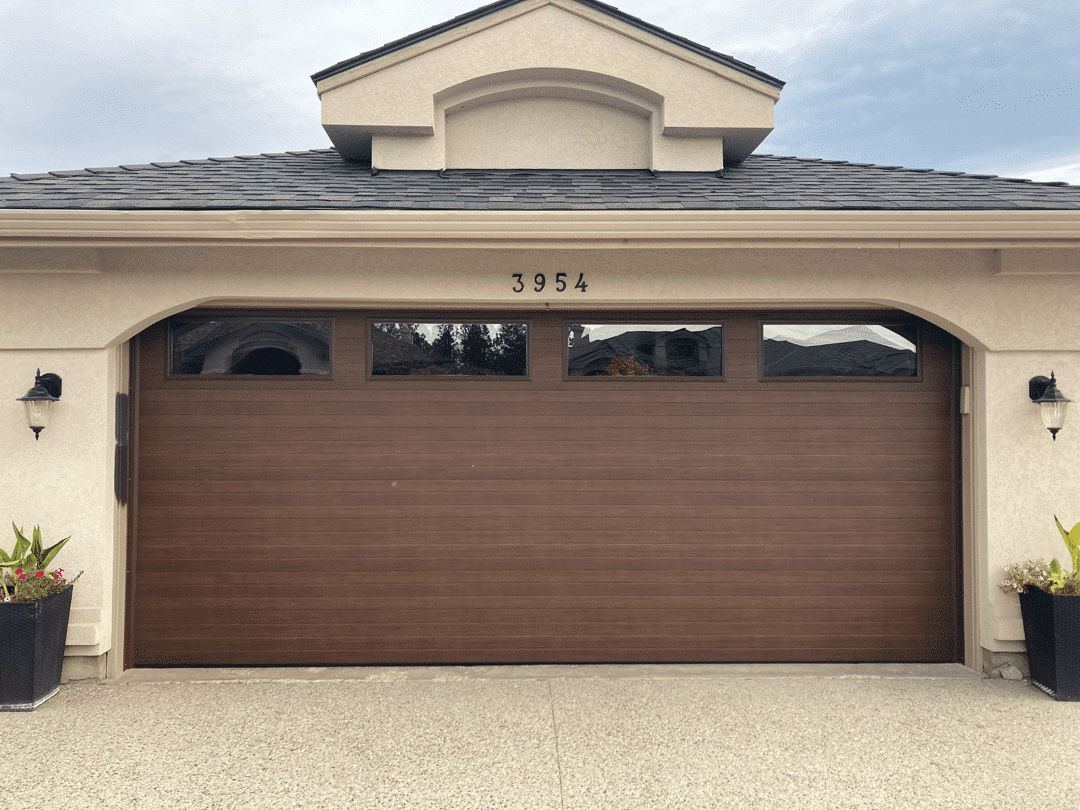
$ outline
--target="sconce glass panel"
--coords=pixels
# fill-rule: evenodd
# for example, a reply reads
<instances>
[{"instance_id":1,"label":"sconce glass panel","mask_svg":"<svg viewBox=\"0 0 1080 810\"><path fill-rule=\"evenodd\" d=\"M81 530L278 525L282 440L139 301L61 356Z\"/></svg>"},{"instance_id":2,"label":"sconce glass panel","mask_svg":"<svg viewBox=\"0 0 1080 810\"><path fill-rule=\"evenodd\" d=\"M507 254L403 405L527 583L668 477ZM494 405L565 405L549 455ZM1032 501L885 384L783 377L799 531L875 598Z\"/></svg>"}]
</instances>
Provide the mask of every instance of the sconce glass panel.
<instances>
[{"instance_id":1,"label":"sconce glass panel","mask_svg":"<svg viewBox=\"0 0 1080 810\"><path fill-rule=\"evenodd\" d=\"M762 363L764 377L879 377L900 378L917 376L917 328L913 325L772 323L763 325Z\"/></svg>"},{"instance_id":2,"label":"sconce glass panel","mask_svg":"<svg viewBox=\"0 0 1080 810\"><path fill-rule=\"evenodd\" d=\"M331 319L277 321L263 320L195 320L177 319L170 323L170 373L176 375L263 375L267 376L330 375Z\"/></svg>"}]
</instances>

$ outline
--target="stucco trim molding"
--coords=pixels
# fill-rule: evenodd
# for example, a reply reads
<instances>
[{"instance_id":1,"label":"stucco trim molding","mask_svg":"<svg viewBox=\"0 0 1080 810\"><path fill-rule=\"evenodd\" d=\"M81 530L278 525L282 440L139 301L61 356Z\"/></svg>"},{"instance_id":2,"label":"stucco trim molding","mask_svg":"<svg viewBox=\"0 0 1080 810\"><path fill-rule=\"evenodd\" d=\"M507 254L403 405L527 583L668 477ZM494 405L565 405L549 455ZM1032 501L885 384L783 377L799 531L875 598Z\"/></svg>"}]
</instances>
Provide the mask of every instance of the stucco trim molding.
<instances>
[{"instance_id":1,"label":"stucco trim molding","mask_svg":"<svg viewBox=\"0 0 1080 810\"><path fill-rule=\"evenodd\" d=\"M1080 252L1057 250L995 250L992 269L996 275L1017 276L1050 275L1080 275Z\"/></svg>"},{"instance_id":2,"label":"stucco trim molding","mask_svg":"<svg viewBox=\"0 0 1080 810\"><path fill-rule=\"evenodd\" d=\"M0 274L102 274L102 259L100 250L90 247L18 247L5 249L0 242Z\"/></svg>"},{"instance_id":3,"label":"stucco trim molding","mask_svg":"<svg viewBox=\"0 0 1080 810\"><path fill-rule=\"evenodd\" d=\"M0 247L267 244L360 245L402 247L659 248L745 247L806 248L866 247L906 249L945 248L1080 248L1080 211L941 212L911 211L541 211L143 211L9 210L0 212Z\"/></svg>"}]
</instances>

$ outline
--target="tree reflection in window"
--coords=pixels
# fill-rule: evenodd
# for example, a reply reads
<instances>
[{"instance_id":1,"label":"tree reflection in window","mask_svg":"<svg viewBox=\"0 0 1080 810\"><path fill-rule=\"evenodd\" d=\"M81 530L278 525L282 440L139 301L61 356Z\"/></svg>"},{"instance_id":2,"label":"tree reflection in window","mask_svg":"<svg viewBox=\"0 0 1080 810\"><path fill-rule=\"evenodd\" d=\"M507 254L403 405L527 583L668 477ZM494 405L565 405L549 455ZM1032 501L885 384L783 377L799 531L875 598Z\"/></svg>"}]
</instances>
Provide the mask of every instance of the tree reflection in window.
<instances>
[{"instance_id":1,"label":"tree reflection in window","mask_svg":"<svg viewBox=\"0 0 1080 810\"><path fill-rule=\"evenodd\" d=\"M526 323L418 323L373 322L371 326L372 358L371 375L376 376L525 376L527 372L527 353L528 331Z\"/></svg>"}]
</instances>

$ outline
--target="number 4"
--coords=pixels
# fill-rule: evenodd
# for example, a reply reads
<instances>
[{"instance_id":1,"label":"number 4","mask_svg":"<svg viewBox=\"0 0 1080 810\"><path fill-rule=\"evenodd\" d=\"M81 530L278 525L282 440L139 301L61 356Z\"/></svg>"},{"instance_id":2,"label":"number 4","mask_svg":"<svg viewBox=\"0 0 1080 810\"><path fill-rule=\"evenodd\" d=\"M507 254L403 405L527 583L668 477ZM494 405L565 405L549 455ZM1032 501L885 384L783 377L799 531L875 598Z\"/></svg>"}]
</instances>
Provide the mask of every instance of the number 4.
<instances>
[{"instance_id":1,"label":"number 4","mask_svg":"<svg viewBox=\"0 0 1080 810\"><path fill-rule=\"evenodd\" d=\"M587 285L584 280L584 274L579 272L579 279L575 285L575 289L580 289L583 293L587 290Z\"/></svg>"}]
</instances>

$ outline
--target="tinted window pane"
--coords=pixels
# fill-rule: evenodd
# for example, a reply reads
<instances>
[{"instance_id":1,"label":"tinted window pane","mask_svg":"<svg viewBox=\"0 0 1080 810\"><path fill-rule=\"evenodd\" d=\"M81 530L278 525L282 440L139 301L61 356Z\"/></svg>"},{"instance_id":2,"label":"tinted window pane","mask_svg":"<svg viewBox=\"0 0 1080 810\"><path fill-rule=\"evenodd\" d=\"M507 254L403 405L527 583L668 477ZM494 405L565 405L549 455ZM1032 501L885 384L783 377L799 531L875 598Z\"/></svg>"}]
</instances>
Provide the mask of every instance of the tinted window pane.
<instances>
[{"instance_id":1,"label":"tinted window pane","mask_svg":"<svg viewBox=\"0 0 1080 810\"><path fill-rule=\"evenodd\" d=\"M371 325L372 353L372 375L485 376L525 376L527 372L527 325L523 323L482 324L478 323L392 323L384 322Z\"/></svg>"},{"instance_id":2,"label":"tinted window pane","mask_svg":"<svg viewBox=\"0 0 1080 810\"><path fill-rule=\"evenodd\" d=\"M722 328L718 325L684 324L569 324L567 328L568 354L567 375L572 376L678 376L701 377L722 375Z\"/></svg>"},{"instance_id":3,"label":"tinted window pane","mask_svg":"<svg viewBox=\"0 0 1080 810\"><path fill-rule=\"evenodd\" d=\"M171 343L170 371L174 374L297 375L329 375L331 319L283 321L243 320L178 320L171 321L170 331Z\"/></svg>"},{"instance_id":4,"label":"tinted window pane","mask_svg":"<svg viewBox=\"0 0 1080 810\"><path fill-rule=\"evenodd\" d=\"M763 372L765 377L915 377L917 372L916 355L917 334L914 326L792 324L765 324L763 328Z\"/></svg>"}]
</instances>

